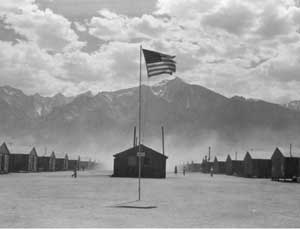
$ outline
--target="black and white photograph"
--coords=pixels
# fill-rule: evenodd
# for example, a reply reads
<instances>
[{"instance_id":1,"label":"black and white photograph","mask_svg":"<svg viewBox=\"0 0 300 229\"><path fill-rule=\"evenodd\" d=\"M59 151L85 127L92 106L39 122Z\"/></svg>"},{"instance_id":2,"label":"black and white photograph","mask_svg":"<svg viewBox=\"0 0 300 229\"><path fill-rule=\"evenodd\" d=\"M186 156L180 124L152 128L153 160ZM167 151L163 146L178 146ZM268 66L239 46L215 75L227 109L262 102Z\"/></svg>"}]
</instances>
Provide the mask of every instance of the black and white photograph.
<instances>
[{"instance_id":1,"label":"black and white photograph","mask_svg":"<svg viewBox=\"0 0 300 229\"><path fill-rule=\"evenodd\" d=\"M300 228L300 0L0 0L0 228Z\"/></svg>"}]
</instances>

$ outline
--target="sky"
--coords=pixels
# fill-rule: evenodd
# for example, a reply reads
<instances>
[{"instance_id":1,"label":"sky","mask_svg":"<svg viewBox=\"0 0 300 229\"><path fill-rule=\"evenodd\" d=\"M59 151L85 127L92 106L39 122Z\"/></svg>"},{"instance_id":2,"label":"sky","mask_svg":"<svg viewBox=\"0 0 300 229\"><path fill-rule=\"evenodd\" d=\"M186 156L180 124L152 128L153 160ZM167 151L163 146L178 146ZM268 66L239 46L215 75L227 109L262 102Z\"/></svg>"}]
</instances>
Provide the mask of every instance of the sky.
<instances>
[{"instance_id":1,"label":"sky","mask_svg":"<svg viewBox=\"0 0 300 229\"><path fill-rule=\"evenodd\" d=\"M28 94L40 93L45 96L51 96L57 93L62 93L68 96L75 95L89 90L93 92L108 91L137 86L139 73L139 46L176 56L177 68L176 76L189 83L201 85L229 97L236 95L279 103L300 99L300 5L299 0L137 0L0 0L0 85L8 85L19 88ZM161 76L157 79L147 79L145 67L143 63L143 81L147 83L169 76Z\"/></svg>"}]
</instances>

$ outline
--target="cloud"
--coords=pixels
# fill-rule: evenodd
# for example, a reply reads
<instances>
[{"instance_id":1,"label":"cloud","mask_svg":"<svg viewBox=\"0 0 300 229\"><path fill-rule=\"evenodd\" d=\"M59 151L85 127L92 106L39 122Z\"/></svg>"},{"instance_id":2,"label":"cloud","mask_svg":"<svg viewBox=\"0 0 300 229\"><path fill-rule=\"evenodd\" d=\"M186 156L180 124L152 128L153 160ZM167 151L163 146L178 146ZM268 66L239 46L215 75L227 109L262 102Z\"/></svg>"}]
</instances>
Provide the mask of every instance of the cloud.
<instances>
[{"instance_id":1,"label":"cloud","mask_svg":"<svg viewBox=\"0 0 300 229\"><path fill-rule=\"evenodd\" d=\"M85 91L90 90L96 93L100 91L125 88L131 86L136 86L138 76L139 56L139 46L130 44L116 42L105 45L99 50L90 54L79 51L60 53L53 55L42 49L33 42L21 42L14 45L7 42L0 42L0 68L1 66L0 80L2 85L10 85L22 89L27 93L32 94L37 92L43 95L52 95L59 92L69 95L77 94Z\"/></svg>"},{"instance_id":2,"label":"cloud","mask_svg":"<svg viewBox=\"0 0 300 229\"><path fill-rule=\"evenodd\" d=\"M86 25L84 25L79 22L76 22L75 20L74 24L76 29L81 32L84 32L88 29L84 26Z\"/></svg>"},{"instance_id":3,"label":"cloud","mask_svg":"<svg viewBox=\"0 0 300 229\"><path fill-rule=\"evenodd\" d=\"M157 9L155 13L158 14L166 14L171 16L172 17L180 18L195 17L198 13L200 14L208 11L215 7L218 1L219 0L201 0L203 1L195 0L183 0L179 1L167 0L158 0L157 3Z\"/></svg>"},{"instance_id":4,"label":"cloud","mask_svg":"<svg viewBox=\"0 0 300 229\"><path fill-rule=\"evenodd\" d=\"M5 20L0 18L0 40L5 41L11 41L15 43L16 43L20 40L25 40L27 39L23 36L15 32L9 25L4 22L4 21Z\"/></svg>"},{"instance_id":5,"label":"cloud","mask_svg":"<svg viewBox=\"0 0 300 229\"><path fill-rule=\"evenodd\" d=\"M237 34L237 35L242 34L247 31L252 27L254 22L255 14L250 8L249 5L244 4L240 1L234 1L228 1L223 5L217 8L213 11L205 14L202 18L202 24L205 25L222 29L230 33Z\"/></svg>"},{"instance_id":6,"label":"cloud","mask_svg":"<svg viewBox=\"0 0 300 229\"><path fill-rule=\"evenodd\" d=\"M246 1L226 0L215 2L204 2L202 7L200 1L187 0L183 1L168 1L160 0L158 4L158 12L170 15L172 20L176 20L183 30L177 32L181 40L204 44L204 47L210 47L208 52L200 53L191 52L199 63L188 67L182 73L189 81L198 83L228 95L241 94L247 97L252 96L268 100L281 102L285 99L297 98L299 87L298 83L294 84L292 93L290 90L292 82L298 82L299 60L299 37L297 30L299 26L299 8L295 6L293 1Z\"/></svg>"},{"instance_id":7,"label":"cloud","mask_svg":"<svg viewBox=\"0 0 300 229\"><path fill-rule=\"evenodd\" d=\"M4 19L5 23L9 24L11 28L15 30L15 32L26 37L27 40L34 42L41 48L51 51L57 52L61 52L67 49L73 49L80 48L85 45L83 42L79 42L77 34L71 29L71 23L67 19L60 15L55 14L49 8L44 11L39 10L37 6L31 1L20 1L14 0L13 3L8 4L0 5L0 14Z\"/></svg>"},{"instance_id":8,"label":"cloud","mask_svg":"<svg viewBox=\"0 0 300 229\"><path fill-rule=\"evenodd\" d=\"M99 11L99 16L93 17L90 21L88 25L90 34L103 40L108 41L119 41L136 42L137 40L150 39L154 37L159 38L160 35L168 29L169 23L165 21L155 17L151 15L144 15L140 17L136 17L130 18L124 15L118 15L108 10L104 9Z\"/></svg>"},{"instance_id":9,"label":"cloud","mask_svg":"<svg viewBox=\"0 0 300 229\"><path fill-rule=\"evenodd\" d=\"M60 55L62 66L66 74L61 78L67 81L71 81L75 83L85 82L98 83L99 87L98 89L104 88L111 89L119 89L124 87L123 82L127 86L135 82L138 71L139 55L139 46L135 44L131 44L120 42L111 42L108 44L104 45L97 51L90 54L81 52L79 51Z\"/></svg>"},{"instance_id":10,"label":"cloud","mask_svg":"<svg viewBox=\"0 0 300 229\"><path fill-rule=\"evenodd\" d=\"M291 62L283 61L273 61L270 65L268 71L268 75L269 77L277 80L282 83L289 82L298 82L300 83L299 73L300 71L300 64L299 60L295 61L292 60Z\"/></svg>"},{"instance_id":11,"label":"cloud","mask_svg":"<svg viewBox=\"0 0 300 229\"><path fill-rule=\"evenodd\" d=\"M10 85L21 89L28 93L36 92L40 92L43 94L52 94L56 90L63 90L63 88L68 86L68 82L62 82L56 79L55 76L61 74L60 67L59 69L60 63L55 59L44 51L41 50L38 46L33 43L21 42L13 46L7 42L0 42L0 50L1 48L0 57L0 64L1 68L0 79L2 85Z\"/></svg>"},{"instance_id":12,"label":"cloud","mask_svg":"<svg viewBox=\"0 0 300 229\"><path fill-rule=\"evenodd\" d=\"M177 63L177 75L192 83L197 83L229 96L240 94L246 97L257 97L268 100L281 102L296 97L300 88L298 77L300 56L299 47L300 11L291 0L242 0L183 0L179 1L169 0L158 0L154 11L141 14L125 14L126 10L113 10L112 4L106 9L94 9L93 14L83 20L82 15L76 16L76 12L70 17L71 10L65 9L68 13L68 17L46 7L41 10L33 0L13 0L0 2L0 14L8 29L26 38L17 42L10 41L1 42L0 56L1 64L0 83L18 87L30 93L38 92L48 95L63 92L70 95L89 90L96 92L104 90L113 90L137 85L139 65L139 46L175 55ZM54 0L50 6L56 5Z\"/></svg>"},{"instance_id":13,"label":"cloud","mask_svg":"<svg viewBox=\"0 0 300 229\"><path fill-rule=\"evenodd\" d=\"M263 37L268 39L273 38L279 35L282 35L289 34L291 31L292 33L293 25L290 20L290 10L282 5L279 5L274 2L273 2L266 5L263 11L260 15L260 17L258 21L259 25L258 30L257 28L257 33Z\"/></svg>"}]
</instances>

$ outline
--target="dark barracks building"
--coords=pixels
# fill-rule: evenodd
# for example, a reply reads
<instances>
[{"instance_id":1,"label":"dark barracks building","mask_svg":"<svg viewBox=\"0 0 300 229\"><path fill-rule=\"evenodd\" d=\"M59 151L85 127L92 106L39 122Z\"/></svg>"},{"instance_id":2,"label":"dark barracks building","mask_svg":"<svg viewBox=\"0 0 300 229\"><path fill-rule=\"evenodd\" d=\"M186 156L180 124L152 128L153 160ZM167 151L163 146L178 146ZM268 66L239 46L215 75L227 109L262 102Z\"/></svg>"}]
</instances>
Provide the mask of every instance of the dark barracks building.
<instances>
[{"instance_id":1,"label":"dark barracks building","mask_svg":"<svg viewBox=\"0 0 300 229\"><path fill-rule=\"evenodd\" d=\"M225 174L226 170L226 162L222 160L218 160L217 156L216 158L215 156L213 164L213 169L214 173L219 174Z\"/></svg>"},{"instance_id":2,"label":"dark barracks building","mask_svg":"<svg viewBox=\"0 0 300 229\"><path fill-rule=\"evenodd\" d=\"M10 152L5 142L1 145L0 150L0 173L8 173L9 171L9 162Z\"/></svg>"},{"instance_id":3,"label":"dark barracks building","mask_svg":"<svg viewBox=\"0 0 300 229\"><path fill-rule=\"evenodd\" d=\"M56 157L55 159L55 154L53 151L50 156L44 156L38 157L38 171L55 171L55 163Z\"/></svg>"},{"instance_id":4,"label":"dark barracks building","mask_svg":"<svg viewBox=\"0 0 300 229\"><path fill-rule=\"evenodd\" d=\"M185 166L186 172L201 172L201 164L199 163L195 163L192 161L191 163L187 162L187 164Z\"/></svg>"},{"instance_id":5,"label":"dark barracks building","mask_svg":"<svg viewBox=\"0 0 300 229\"><path fill-rule=\"evenodd\" d=\"M55 165L56 171L64 171L68 170L68 156L66 153L64 156L56 155Z\"/></svg>"},{"instance_id":6,"label":"dark barracks building","mask_svg":"<svg viewBox=\"0 0 300 229\"><path fill-rule=\"evenodd\" d=\"M273 154L271 159L272 161L272 165L271 176L272 180L287 179L296 179L296 177L300 177L300 157L296 157L282 153L278 148L276 148Z\"/></svg>"},{"instance_id":7,"label":"dark barracks building","mask_svg":"<svg viewBox=\"0 0 300 229\"><path fill-rule=\"evenodd\" d=\"M33 172L37 171L38 156L37 155L35 148L34 148L28 153L30 154L22 153L24 154L20 153L15 154L15 153L10 154L9 163L9 171L12 172Z\"/></svg>"},{"instance_id":8,"label":"dark barracks building","mask_svg":"<svg viewBox=\"0 0 300 229\"><path fill-rule=\"evenodd\" d=\"M141 145L141 151L145 153L145 157L141 157L141 177L148 178L166 178L166 161L168 157L144 145ZM114 155L114 169L113 176L118 177L138 177L138 160L137 153L139 148L140 147L136 146L121 152Z\"/></svg>"},{"instance_id":9,"label":"dark barracks building","mask_svg":"<svg viewBox=\"0 0 300 229\"><path fill-rule=\"evenodd\" d=\"M225 170L227 171L225 171L227 175L236 175L241 176L243 173L243 161L241 160L232 160L230 156L231 155L228 155L226 161Z\"/></svg>"},{"instance_id":10,"label":"dark barracks building","mask_svg":"<svg viewBox=\"0 0 300 229\"><path fill-rule=\"evenodd\" d=\"M244 163L244 176L249 178L253 177L258 178L270 178L271 176L271 169L272 165L271 160L271 156L265 153L260 152L256 153L252 152L251 154L247 152L244 158L243 165Z\"/></svg>"},{"instance_id":11,"label":"dark barracks building","mask_svg":"<svg viewBox=\"0 0 300 229\"><path fill-rule=\"evenodd\" d=\"M75 170L73 169L79 170L80 168L80 155L77 160L72 159L68 161L68 170Z\"/></svg>"}]
</instances>

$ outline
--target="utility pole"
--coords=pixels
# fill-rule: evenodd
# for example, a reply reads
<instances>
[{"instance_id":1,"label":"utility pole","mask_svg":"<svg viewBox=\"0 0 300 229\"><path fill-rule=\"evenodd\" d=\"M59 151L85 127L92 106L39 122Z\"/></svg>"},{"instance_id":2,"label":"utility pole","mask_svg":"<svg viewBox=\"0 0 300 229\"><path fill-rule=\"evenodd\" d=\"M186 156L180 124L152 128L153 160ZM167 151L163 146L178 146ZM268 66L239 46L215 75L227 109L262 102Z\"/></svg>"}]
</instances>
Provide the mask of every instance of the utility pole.
<instances>
[{"instance_id":1,"label":"utility pole","mask_svg":"<svg viewBox=\"0 0 300 229\"><path fill-rule=\"evenodd\" d=\"M292 157L292 144L290 144L290 157Z\"/></svg>"},{"instance_id":2,"label":"utility pole","mask_svg":"<svg viewBox=\"0 0 300 229\"><path fill-rule=\"evenodd\" d=\"M162 149L163 155L165 155L165 151L164 142L164 128L162 125L161 129L162 133Z\"/></svg>"},{"instance_id":3,"label":"utility pole","mask_svg":"<svg viewBox=\"0 0 300 229\"><path fill-rule=\"evenodd\" d=\"M133 147L137 146L136 145L136 126L134 126L134 130L133 141Z\"/></svg>"}]
</instances>

